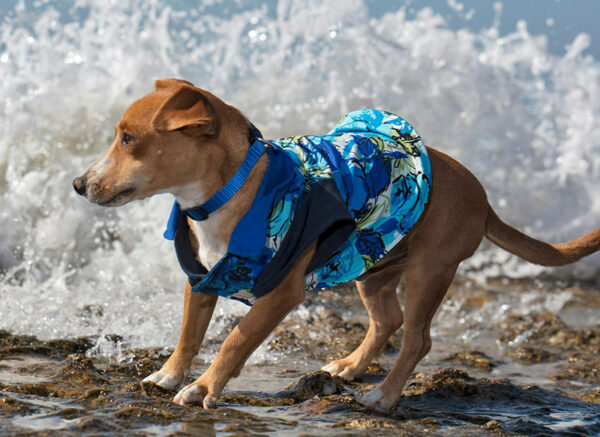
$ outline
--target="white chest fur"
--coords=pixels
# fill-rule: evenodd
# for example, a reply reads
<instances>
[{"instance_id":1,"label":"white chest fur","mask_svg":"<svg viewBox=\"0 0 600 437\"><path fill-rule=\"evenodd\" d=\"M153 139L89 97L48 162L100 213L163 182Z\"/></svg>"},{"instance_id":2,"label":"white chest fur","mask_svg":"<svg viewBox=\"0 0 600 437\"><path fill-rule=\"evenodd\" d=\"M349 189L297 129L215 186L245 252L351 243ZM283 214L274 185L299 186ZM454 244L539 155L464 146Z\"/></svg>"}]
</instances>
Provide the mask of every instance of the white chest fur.
<instances>
[{"instance_id":1,"label":"white chest fur","mask_svg":"<svg viewBox=\"0 0 600 437\"><path fill-rule=\"evenodd\" d=\"M208 219L201 221L188 220L198 242L198 250L195 255L197 260L210 271L225 254L227 250L228 240L224 240L223 231L223 219L224 209L220 209L210 215ZM201 204L205 198L202 187L198 182L172 188L168 190L174 194L183 209L192 207Z\"/></svg>"},{"instance_id":2,"label":"white chest fur","mask_svg":"<svg viewBox=\"0 0 600 437\"><path fill-rule=\"evenodd\" d=\"M210 271L214 266L225 254L227 250L227 242L222 240L220 225L219 221L215 215L204 221L193 221L192 229L198 241L198 251L196 255L197 260L205 267Z\"/></svg>"}]
</instances>

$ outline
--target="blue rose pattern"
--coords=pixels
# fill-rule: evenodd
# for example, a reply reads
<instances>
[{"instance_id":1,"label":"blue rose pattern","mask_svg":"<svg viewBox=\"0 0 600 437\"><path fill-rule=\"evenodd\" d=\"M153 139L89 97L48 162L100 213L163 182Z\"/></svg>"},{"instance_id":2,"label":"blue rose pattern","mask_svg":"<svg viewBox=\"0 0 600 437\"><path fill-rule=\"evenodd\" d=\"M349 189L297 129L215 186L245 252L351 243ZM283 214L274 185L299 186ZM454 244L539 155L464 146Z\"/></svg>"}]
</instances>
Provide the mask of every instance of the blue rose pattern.
<instances>
[{"instance_id":1,"label":"blue rose pattern","mask_svg":"<svg viewBox=\"0 0 600 437\"><path fill-rule=\"evenodd\" d=\"M372 259L378 259L385 254L385 246L380 233L368 228L357 232L357 241L356 248L359 253Z\"/></svg>"}]
</instances>

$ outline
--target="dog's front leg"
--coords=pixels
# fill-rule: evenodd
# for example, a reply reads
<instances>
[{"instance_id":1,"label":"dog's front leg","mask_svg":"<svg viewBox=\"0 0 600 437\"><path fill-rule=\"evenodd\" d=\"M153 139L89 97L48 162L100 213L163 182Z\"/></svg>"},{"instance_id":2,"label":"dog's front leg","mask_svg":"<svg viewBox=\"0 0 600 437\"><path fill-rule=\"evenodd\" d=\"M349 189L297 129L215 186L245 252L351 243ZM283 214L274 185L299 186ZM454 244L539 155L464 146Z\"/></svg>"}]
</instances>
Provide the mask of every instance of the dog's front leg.
<instances>
[{"instance_id":1,"label":"dog's front leg","mask_svg":"<svg viewBox=\"0 0 600 437\"><path fill-rule=\"evenodd\" d=\"M160 370L146 377L144 381L152 382L168 390L175 390L180 386L189 373L192 361L198 352L203 340L217 301L218 296L210 293L198 293L192 292L190 284L186 280L184 299L184 311L181 332L177 346L170 357Z\"/></svg>"},{"instance_id":2,"label":"dog's front leg","mask_svg":"<svg viewBox=\"0 0 600 437\"><path fill-rule=\"evenodd\" d=\"M231 377L237 376L249 356L264 340L292 309L301 303L304 299L304 275L310 259L314 253L314 243L300 258L285 279L274 289L257 300L252 307L223 343L217 356L213 362L203 375L193 383L183 388L174 398L174 402L181 405L188 404L198 404L206 408L214 408L223 389Z\"/></svg>"}]
</instances>

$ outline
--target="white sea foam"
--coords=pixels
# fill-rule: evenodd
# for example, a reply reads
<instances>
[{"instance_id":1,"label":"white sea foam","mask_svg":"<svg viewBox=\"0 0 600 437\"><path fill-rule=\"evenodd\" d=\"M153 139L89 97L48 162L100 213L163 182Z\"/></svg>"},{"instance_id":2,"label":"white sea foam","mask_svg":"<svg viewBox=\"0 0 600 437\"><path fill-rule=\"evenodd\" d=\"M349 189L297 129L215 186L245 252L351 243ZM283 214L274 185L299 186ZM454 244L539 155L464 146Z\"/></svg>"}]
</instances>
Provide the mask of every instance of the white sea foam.
<instances>
[{"instance_id":1,"label":"white sea foam","mask_svg":"<svg viewBox=\"0 0 600 437\"><path fill-rule=\"evenodd\" d=\"M70 181L110 144L112 127L130 102L152 89L155 78L184 77L240 108L269 137L306 133L324 133L349 110L365 107L382 108L402 115L416 127L428 144L447 152L469 167L482 181L499 216L537 237L554 241L569 239L596 228L600 222L600 64L582 53L590 43L588 35L580 34L561 57L548 53L546 37L530 35L524 21L509 35L500 37L495 27L479 32L449 29L442 18L425 8L412 18L402 9L372 19L362 1L305 1L205 2L201 9L178 9L166 1L75 1L22 3L0 23L0 127L0 225L4 232L0 244L0 328L46 337L120 333L130 346L175 345L181 314L183 279L170 244L161 237L172 200L166 195L114 209L104 209L87 203L73 192ZM462 270L469 275L530 276L541 271L495 250L481 250ZM572 267L553 271L554 275L588 277L598 274L600 259L597 255ZM242 314L246 307L236 302L223 302L217 312ZM97 353L111 353L113 347L99 341ZM208 332L215 336L226 322Z\"/></svg>"}]
</instances>

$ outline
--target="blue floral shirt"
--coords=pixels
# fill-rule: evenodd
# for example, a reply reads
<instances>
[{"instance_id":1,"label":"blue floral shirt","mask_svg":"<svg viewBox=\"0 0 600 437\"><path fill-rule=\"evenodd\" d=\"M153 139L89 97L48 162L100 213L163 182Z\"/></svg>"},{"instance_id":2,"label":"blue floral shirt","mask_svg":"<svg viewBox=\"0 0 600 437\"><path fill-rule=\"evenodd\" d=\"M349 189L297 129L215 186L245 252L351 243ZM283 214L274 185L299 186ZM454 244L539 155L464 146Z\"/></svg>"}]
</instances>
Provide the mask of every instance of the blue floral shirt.
<instances>
[{"instance_id":1,"label":"blue floral shirt","mask_svg":"<svg viewBox=\"0 0 600 437\"><path fill-rule=\"evenodd\" d=\"M287 274L300 254L314 241L318 241L317 250L305 278L306 289L315 290L340 284L356 278L372 267L402 239L420 217L428 200L431 183L431 164L423 142L412 126L401 118L388 112L368 109L351 112L340 121L331 132L323 136L298 136L271 141L267 150L269 163L264 179L252 206L233 231L226 254L209 272L195 260L189 241L187 222L183 213L176 223L175 244L181 266L188 275L193 291L210 292L250 304L279 284Z\"/></svg>"}]
</instances>

